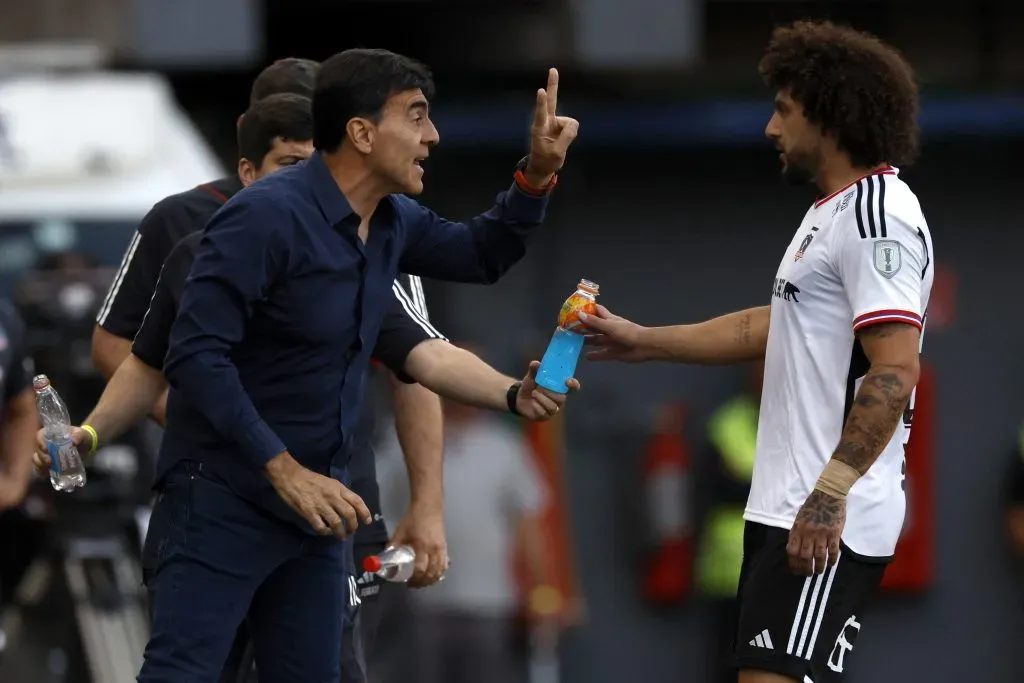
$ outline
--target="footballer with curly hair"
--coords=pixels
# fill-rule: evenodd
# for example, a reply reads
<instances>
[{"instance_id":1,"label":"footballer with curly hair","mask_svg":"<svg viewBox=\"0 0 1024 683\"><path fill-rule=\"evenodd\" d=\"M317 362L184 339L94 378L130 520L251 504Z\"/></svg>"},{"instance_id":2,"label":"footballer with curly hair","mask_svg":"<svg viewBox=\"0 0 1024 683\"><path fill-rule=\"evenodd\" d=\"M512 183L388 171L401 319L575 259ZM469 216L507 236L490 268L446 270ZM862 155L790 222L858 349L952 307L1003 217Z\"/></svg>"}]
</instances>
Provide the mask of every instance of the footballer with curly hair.
<instances>
[{"instance_id":1,"label":"footballer with curly hair","mask_svg":"<svg viewBox=\"0 0 1024 683\"><path fill-rule=\"evenodd\" d=\"M918 95L912 70L897 51L870 35L826 22L801 22L775 29L758 70L775 94L775 109L764 132L779 150L783 177L793 183L814 183L820 191L782 255L768 304L690 325L646 328L600 308L584 322L592 330L590 359L634 362L654 360L701 364L728 364L764 359L765 367L754 471L747 505L735 654L740 683L835 683L843 678L865 620L863 610L893 556L905 516L905 445L909 439L922 336L935 265L931 236L917 197L899 176L897 166L909 164L916 156Z\"/></svg>"}]
</instances>

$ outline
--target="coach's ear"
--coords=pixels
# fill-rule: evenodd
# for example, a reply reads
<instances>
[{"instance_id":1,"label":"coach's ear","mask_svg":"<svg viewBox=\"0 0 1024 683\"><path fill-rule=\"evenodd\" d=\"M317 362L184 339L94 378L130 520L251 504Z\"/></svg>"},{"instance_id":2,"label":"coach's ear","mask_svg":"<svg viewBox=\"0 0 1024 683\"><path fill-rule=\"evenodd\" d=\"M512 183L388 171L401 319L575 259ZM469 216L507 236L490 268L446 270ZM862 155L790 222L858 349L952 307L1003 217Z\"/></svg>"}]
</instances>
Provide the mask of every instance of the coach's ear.
<instances>
[{"instance_id":1,"label":"coach's ear","mask_svg":"<svg viewBox=\"0 0 1024 683\"><path fill-rule=\"evenodd\" d=\"M356 150L363 154L369 154L372 150L373 145L376 135L376 125L369 119L362 117L352 117L346 126L346 134L348 139Z\"/></svg>"}]
</instances>

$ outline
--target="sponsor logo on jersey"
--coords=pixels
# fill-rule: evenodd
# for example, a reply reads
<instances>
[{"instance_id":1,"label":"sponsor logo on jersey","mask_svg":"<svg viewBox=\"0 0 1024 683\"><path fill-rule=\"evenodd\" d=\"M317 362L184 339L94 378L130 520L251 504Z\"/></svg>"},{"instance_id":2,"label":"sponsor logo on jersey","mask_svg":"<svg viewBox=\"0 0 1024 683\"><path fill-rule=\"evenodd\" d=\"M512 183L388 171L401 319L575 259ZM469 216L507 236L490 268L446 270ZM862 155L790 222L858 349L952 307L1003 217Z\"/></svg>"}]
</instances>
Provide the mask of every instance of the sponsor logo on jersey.
<instances>
[{"instance_id":1,"label":"sponsor logo on jersey","mask_svg":"<svg viewBox=\"0 0 1024 683\"><path fill-rule=\"evenodd\" d=\"M790 282L783 278L775 278L773 290L773 297L780 298L786 301L791 301L799 303L797 296L800 292L800 289Z\"/></svg>"}]
</instances>

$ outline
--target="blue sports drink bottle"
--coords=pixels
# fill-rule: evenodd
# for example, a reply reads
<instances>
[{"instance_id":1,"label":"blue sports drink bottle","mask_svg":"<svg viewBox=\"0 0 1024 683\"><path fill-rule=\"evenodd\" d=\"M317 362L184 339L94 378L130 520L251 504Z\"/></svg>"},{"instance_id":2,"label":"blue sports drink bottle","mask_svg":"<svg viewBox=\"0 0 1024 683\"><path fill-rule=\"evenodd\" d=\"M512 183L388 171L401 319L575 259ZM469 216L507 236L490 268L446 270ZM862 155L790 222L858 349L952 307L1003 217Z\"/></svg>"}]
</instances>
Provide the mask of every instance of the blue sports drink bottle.
<instances>
[{"instance_id":1,"label":"blue sports drink bottle","mask_svg":"<svg viewBox=\"0 0 1024 683\"><path fill-rule=\"evenodd\" d=\"M578 319L581 311L593 315L596 309L596 298L599 292L599 286L593 282L581 279L574 294L564 302L559 314L558 326L543 356L536 380L539 386L553 392L563 394L568 393L567 380L573 377L585 340L583 323Z\"/></svg>"}]
</instances>

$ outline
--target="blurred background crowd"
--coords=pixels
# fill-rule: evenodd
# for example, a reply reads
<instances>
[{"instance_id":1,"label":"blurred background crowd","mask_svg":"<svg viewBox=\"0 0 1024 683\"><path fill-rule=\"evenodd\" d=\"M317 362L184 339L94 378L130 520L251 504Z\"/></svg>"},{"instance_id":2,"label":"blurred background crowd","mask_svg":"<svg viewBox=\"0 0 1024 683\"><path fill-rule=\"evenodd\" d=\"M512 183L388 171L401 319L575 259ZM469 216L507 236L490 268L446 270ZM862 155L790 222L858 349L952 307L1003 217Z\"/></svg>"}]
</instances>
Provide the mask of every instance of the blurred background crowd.
<instances>
[{"instance_id":1,"label":"blurred background crowd","mask_svg":"<svg viewBox=\"0 0 1024 683\"><path fill-rule=\"evenodd\" d=\"M1024 629L1024 416L1020 349L1024 325L1014 317L1024 225L1016 199L1024 153L1024 5L1010 1L548 0L541 2L254 0L5 0L0 3L0 296L12 300L28 324L32 355L81 421L103 388L88 351L95 316L140 219L156 200L232 171L235 125L254 75L274 58L297 56L320 60L349 46L386 47L430 64L439 88L432 110L442 144L427 162L425 203L446 216L465 219L488 207L524 151L533 95L551 64L561 71L560 107L582 123L542 233L523 262L497 285L484 287L425 282L431 317L438 329L512 375L543 352L561 303L582 276L601 284L601 303L645 325L692 321L766 302L778 259L815 191L782 186L776 156L762 134L773 102L755 67L773 24L802 17L829 18L874 32L905 52L922 84L922 157L901 174L921 200L936 243L936 276L924 348L924 368L908 461L909 523L848 677L853 683L894 680L1007 682L1024 680L1019 641ZM459 657L431 641L436 615L450 609L505 618L522 683L717 682L741 558L742 519L756 435L760 369L582 365L583 389L557 421L534 425L446 405L446 523L453 566L445 583L414 593L415 623L401 624L410 652L378 683L415 683L420 657ZM144 425L98 454L89 487L63 498L40 481L0 524L0 683L121 683L109 661L139 660L147 636L136 559L158 429ZM377 456L385 518L393 524L404 511L404 469L385 407L380 416ZM557 624L531 624L522 598L541 577L565 596Z\"/></svg>"}]
</instances>

